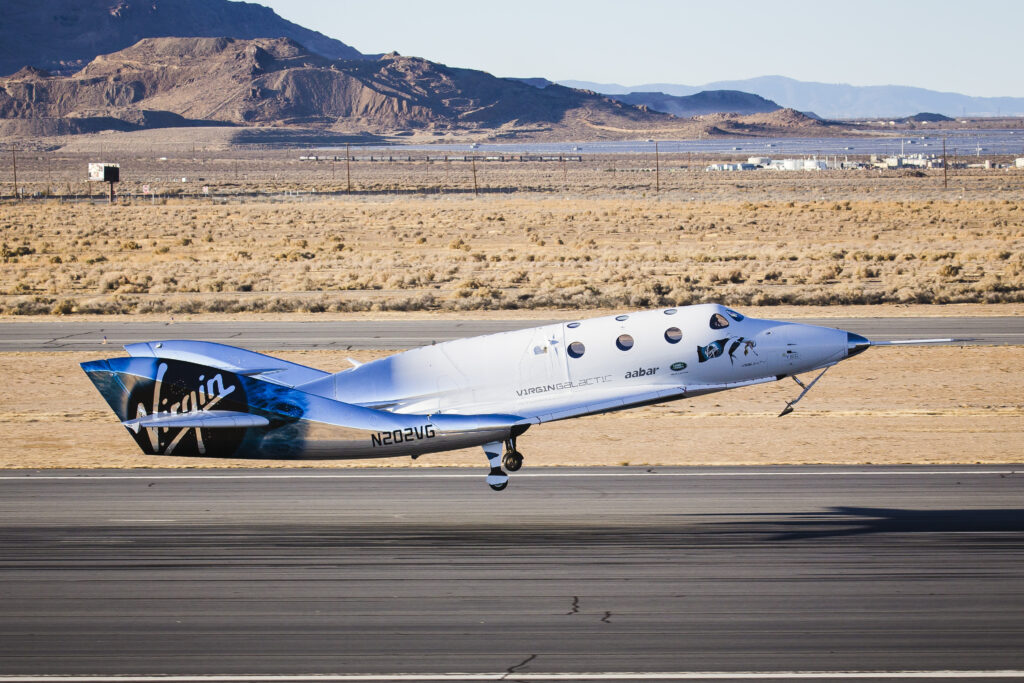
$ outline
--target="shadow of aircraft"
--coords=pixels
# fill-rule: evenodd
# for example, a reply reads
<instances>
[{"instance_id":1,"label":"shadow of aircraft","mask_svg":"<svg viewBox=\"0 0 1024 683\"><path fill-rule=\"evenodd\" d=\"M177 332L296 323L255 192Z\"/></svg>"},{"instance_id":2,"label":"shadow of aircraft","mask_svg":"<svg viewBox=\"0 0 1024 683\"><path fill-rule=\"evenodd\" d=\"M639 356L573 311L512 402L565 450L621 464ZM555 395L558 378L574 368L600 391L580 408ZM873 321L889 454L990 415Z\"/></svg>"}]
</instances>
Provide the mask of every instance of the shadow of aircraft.
<instances>
[{"instance_id":1,"label":"shadow of aircraft","mask_svg":"<svg viewBox=\"0 0 1024 683\"><path fill-rule=\"evenodd\" d=\"M801 514L785 513L790 519L777 519L765 522L766 526L775 527L778 531L773 540L796 540L828 537L899 533L903 534L924 533L1024 533L1024 509L948 509L926 510L838 506L822 512Z\"/></svg>"}]
</instances>

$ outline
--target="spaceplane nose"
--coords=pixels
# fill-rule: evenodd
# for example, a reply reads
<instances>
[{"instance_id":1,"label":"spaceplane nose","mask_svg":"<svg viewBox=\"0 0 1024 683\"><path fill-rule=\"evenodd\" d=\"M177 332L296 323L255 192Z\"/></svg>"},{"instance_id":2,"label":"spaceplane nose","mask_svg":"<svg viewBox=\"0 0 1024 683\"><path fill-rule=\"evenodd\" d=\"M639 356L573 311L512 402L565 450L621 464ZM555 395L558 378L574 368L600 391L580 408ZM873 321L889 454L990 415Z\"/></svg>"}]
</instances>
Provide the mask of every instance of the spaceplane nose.
<instances>
[{"instance_id":1,"label":"spaceplane nose","mask_svg":"<svg viewBox=\"0 0 1024 683\"><path fill-rule=\"evenodd\" d=\"M847 358L849 358L865 351L872 343L864 337L847 331Z\"/></svg>"}]
</instances>

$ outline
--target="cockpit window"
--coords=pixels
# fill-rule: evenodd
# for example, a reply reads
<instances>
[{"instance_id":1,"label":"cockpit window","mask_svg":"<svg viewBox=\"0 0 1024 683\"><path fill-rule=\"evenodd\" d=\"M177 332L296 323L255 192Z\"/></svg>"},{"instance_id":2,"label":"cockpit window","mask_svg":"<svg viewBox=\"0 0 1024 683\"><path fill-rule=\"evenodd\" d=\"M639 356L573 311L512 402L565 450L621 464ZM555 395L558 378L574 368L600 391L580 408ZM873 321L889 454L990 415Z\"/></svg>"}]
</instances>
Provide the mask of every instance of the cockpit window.
<instances>
[{"instance_id":1,"label":"cockpit window","mask_svg":"<svg viewBox=\"0 0 1024 683\"><path fill-rule=\"evenodd\" d=\"M716 313L711 317L710 321L710 325L711 329L723 329L728 327L730 323L722 314Z\"/></svg>"},{"instance_id":2,"label":"cockpit window","mask_svg":"<svg viewBox=\"0 0 1024 683\"><path fill-rule=\"evenodd\" d=\"M729 317L738 322L744 319L743 315L731 309L727 309L726 312Z\"/></svg>"}]
</instances>

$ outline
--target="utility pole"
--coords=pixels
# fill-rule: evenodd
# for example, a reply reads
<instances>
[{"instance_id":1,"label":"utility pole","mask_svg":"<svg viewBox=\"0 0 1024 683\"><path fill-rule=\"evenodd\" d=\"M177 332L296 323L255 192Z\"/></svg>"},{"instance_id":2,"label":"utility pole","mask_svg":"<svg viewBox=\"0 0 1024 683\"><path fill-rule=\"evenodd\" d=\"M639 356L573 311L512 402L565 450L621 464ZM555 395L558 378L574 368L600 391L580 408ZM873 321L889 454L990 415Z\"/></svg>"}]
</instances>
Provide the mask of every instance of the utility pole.
<instances>
[{"instance_id":1,"label":"utility pole","mask_svg":"<svg viewBox=\"0 0 1024 683\"><path fill-rule=\"evenodd\" d=\"M659 143L655 142L656 164L656 195L660 193L660 160L658 144Z\"/></svg>"},{"instance_id":2,"label":"utility pole","mask_svg":"<svg viewBox=\"0 0 1024 683\"><path fill-rule=\"evenodd\" d=\"M474 195L478 197L478 193L477 176L475 162L475 156L471 157L473 179L474 189Z\"/></svg>"},{"instance_id":3,"label":"utility pole","mask_svg":"<svg viewBox=\"0 0 1024 683\"><path fill-rule=\"evenodd\" d=\"M351 194L351 186L350 163L350 146L347 142L346 147L346 164L347 186L347 194Z\"/></svg>"},{"instance_id":4,"label":"utility pole","mask_svg":"<svg viewBox=\"0 0 1024 683\"><path fill-rule=\"evenodd\" d=\"M944 189L948 189L948 164L946 154L946 138L943 138L943 169Z\"/></svg>"},{"instance_id":5,"label":"utility pole","mask_svg":"<svg viewBox=\"0 0 1024 683\"><path fill-rule=\"evenodd\" d=\"M12 158L14 189L14 197L16 203L19 199L18 192L17 174L16 159L16 150L12 148Z\"/></svg>"}]
</instances>

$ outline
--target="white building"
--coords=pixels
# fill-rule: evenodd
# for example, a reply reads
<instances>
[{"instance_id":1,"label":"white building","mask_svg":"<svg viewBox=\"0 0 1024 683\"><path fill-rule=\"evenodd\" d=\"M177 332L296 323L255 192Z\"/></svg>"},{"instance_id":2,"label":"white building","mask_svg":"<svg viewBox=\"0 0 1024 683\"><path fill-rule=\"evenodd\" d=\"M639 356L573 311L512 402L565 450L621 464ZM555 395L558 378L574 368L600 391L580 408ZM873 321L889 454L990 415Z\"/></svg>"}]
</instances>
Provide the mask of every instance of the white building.
<instances>
[{"instance_id":1,"label":"white building","mask_svg":"<svg viewBox=\"0 0 1024 683\"><path fill-rule=\"evenodd\" d=\"M740 171L755 170L757 166L747 163L722 163L718 164L714 164L707 166L705 170L706 172L719 171Z\"/></svg>"},{"instance_id":2,"label":"white building","mask_svg":"<svg viewBox=\"0 0 1024 683\"><path fill-rule=\"evenodd\" d=\"M895 155L882 158L872 155L871 160L875 167L889 169L908 168L906 167L919 168L941 168L943 164L942 158L932 155L917 154L915 155Z\"/></svg>"},{"instance_id":3,"label":"white building","mask_svg":"<svg viewBox=\"0 0 1024 683\"><path fill-rule=\"evenodd\" d=\"M772 160L768 167L775 170L794 171L809 171L824 170L829 167L825 161L816 159L784 159L780 160Z\"/></svg>"}]
</instances>

